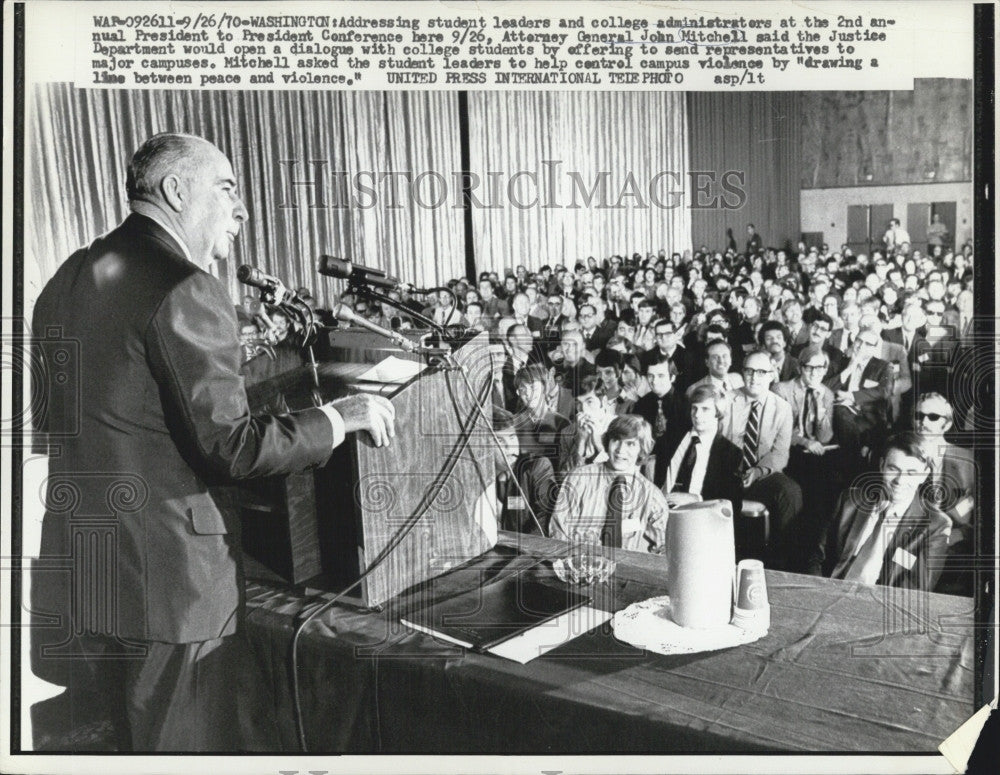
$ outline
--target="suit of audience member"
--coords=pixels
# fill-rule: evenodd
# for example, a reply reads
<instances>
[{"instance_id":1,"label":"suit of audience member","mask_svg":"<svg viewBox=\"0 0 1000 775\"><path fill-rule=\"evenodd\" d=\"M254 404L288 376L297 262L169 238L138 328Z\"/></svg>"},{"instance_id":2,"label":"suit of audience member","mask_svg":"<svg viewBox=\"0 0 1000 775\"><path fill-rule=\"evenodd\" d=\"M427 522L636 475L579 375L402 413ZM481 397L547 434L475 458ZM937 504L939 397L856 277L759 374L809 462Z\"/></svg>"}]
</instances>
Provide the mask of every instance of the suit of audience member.
<instances>
[{"instance_id":1,"label":"suit of audience member","mask_svg":"<svg viewBox=\"0 0 1000 775\"><path fill-rule=\"evenodd\" d=\"M710 385L701 385L690 392L690 408L691 430L680 434L667 434L671 439L664 450L667 464L664 468L664 481L653 480L662 487L671 508L687 503L719 499L730 500L736 514L741 513L743 488L739 471L742 455L741 450L720 433L720 423L728 410L728 401Z\"/></svg>"},{"instance_id":2,"label":"suit of audience member","mask_svg":"<svg viewBox=\"0 0 1000 775\"><path fill-rule=\"evenodd\" d=\"M846 357L843 353L828 342L833 328L833 322L829 315L822 311L816 311L812 316L809 326L809 338L807 344L791 347L791 353L800 363L801 369L801 351L811 345L820 347L826 355L829 363L828 372L824 377L824 381L842 370Z\"/></svg>"},{"instance_id":3,"label":"suit of audience member","mask_svg":"<svg viewBox=\"0 0 1000 775\"><path fill-rule=\"evenodd\" d=\"M881 462L877 488L865 487L849 488L842 493L836 505L825 536L816 546L807 569L809 573L869 584L875 584L932 592L941 573L951 530L950 520L935 507L925 502L918 493L930 470L928 458L917 434L906 432L889 439Z\"/></svg>"},{"instance_id":4,"label":"suit of audience member","mask_svg":"<svg viewBox=\"0 0 1000 775\"><path fill-rule=\"evenodd\" d=\"M670 320L662 319L656 321L653 328L655 346L639 355L644 370L650 365L666 358L673 364L675 371L675 380L678 385L678 389L682 389L691 382L690 374L692 370L689 360L689 353L680 342L676 332L676 328Z\"/></svg>"},{"instance_id":5,"label":"suit of audience member","mask_svg":"<svg viewBox=\"0 0 1000 775\"><path fill-rule=\"evenodd\" d=\"M760 318L761 312L761 303L756 297L750 296L744 299L741 308L741 318L736 327L734 335L736 347L734 349L734 361L738 367L742 368L743 361L748 353L757 347L757 330L761 322Z\"/></svg>"},{"instance_id":6,"label":"suit of audience member","mask_svg":"<svg viewBox=\"0 0 1000 775\"><path fill-rule=\"evenodd\" d=\"M829 342L832 346L844 353L848 353L858 332L861 313L860 306L855 302L845 302L841 305L840 316L842 327L832 332Z\"/></svg>"},{"instance_id":7,"label":"suit of audience member","mask_svg":"<svg viewBox=\"0 0 1000 775\"><path fill-rule=\"evenodd\" d=\"M483 316L488 320L495 320L511 313L511 307L507 300L502 299L495 295L495 289L491 280L484 279L479 281L479 289L480 299L483 306Z\"/></svg>"},{"instance_id":8,"label":"suit of audience member","mask_svg":"<svg viewBox=\"0 0 1000 775\"><path fill-rule=\"evenodd\" d=\"M655 316L655 304L647 299L642 299L638 304L635 312L636 316L635 333L633 339L633 343L637 351L644 352L654 348L656 344L654 328Z\"/></svg>"},{"instance_id":9,"label":"suit of audience member","mask_svg":"<svg viewBox=\"0 0 1000 775\"><path fill-rule=\"evenodd\" d=\"M919 347L915 369L919 372L916 383L920 393L933 391L947 395L950 387L949 381L952 371L953 362L959 339L957 328L943 323L943 317L945 313L945 303L940 300L929 300L924 303L924 313L927 319L924 335L924 341Z\"/></svg>"},{"instance_id":10,"label":"suit of audience member","mask_svg":"<svg viewBox=\"0 0 1000 775\"><path fill-rule=\"evenodd\" d=\"M975 523L977 518L976 487L976 465L972 453L947 441L944 436L953 426L953 407L944 397L936 393L925 393L918 398L914 418L914 426L928 457L930 474L922 489L923 499L943 512L951 521L948 560L941 581L941 591L969 595L973 593L971 572L965 567L975 552Z\"/></svg>"},{"instance_id":11,"label":"suit of audience member","mask_svg":"<svg viewBox=\"0 0 1000 775\"><path fill-rule=\"evenodd\" d=\"M825 383L834 392L835 402L833 421L835 434L841 446L846 473L853 476L863 468L862 447L871 447L875 441L884 437L888 430L887 413L891 394L892 372L888 363L875 357L881 343L878 333L870 329L860 329L849 353L849 359L844 369Z\"/></svg>"},{"instance_id":12,"label":"suit of audience member","mask_svg":"<svg viewBox=\"0 0 1000 775\"><path fill-rule=\"evenodd\" d=\"M557 383L570 396L575 395L581 382L585 377L596 375L596 369L585 348L584 340L577 324L573 322L568 322L563 326L559 347L550 355L554 365L554 376ZM566 406L561 399L558 408ZM571 412L562 411L566 414L571 414Z\"/></svg>"},{"instance_id":13,"label":"suit of audience member","mask_svg":"<svg viewBox=\"0 0 1000 775\"><path fill-rule=\"evenodd\" d=\"M662 492L639 471L639 463L650 452L652 441L648 424L636 415L623 415L612 420L601 437L604 453L602 461L585 464L570 471L562 483L550 523L550 533L552 537L577 543L596 544L633 550L661 553L664 547L668 507Z\"/></svg>"},{"instance_id":14,"label":"suit of audience member","mask_svg":"<svg viewBox=\"0 0 1000 775\"><path fill-rule=\"evenodd\" d=\"M814 343L801 350L802 374L795 379L774 384L772 390L787 401L791 409L793 420L792 437L786 473L799 485L803 495L803 506L799 521L799 537L795 545L789 545L790 557L790 570L802 570L815 543L825 529L830 504L834 496L843 486L837 464L838 457L835 451L825 448L835 440L833 428L834 396L831 390L822 383L828 368L828 357L825 351Z\"/></svg>"},{"instance_id":15,"label":"suit of audience member","mask_svg":"<svg viewBox=\"0 0 1000 775\"><path fill-rule=\"evenodd\" d=\"M545 327L544 322L531 315L532 306L527 294L523 292L515 292L510 299L511 314L517 324L526 327L533 338L541 337Z\"/></svg>"},{"instance_id":16,"label":"suit of audience member","mask_svg":"<svg viewBox=\"0 0 1000 775\"><path fill-rule=\"evenodd\" d=\"M676 433L687 430L689 421L686 401L675 387L676 371L674 365L667 357L662 360L651 364L646 368L646 379L651 390L634 403L633 412L642 417L649 423L653 433L656 473L653 477L662 480L664 467L667 463L664 446L669 439L664 435L669 432Z\"/></svg>"},{"instance_id":17,"label":"suit of audience member","mask_svg":"<svg viewBox=\"0 0 1000 775\"><path fill-rule=\"evenodd\" d=\"M509 327L506 334L507 348L502 373L503 393L506 410L514 411L517 407L517 401L515 379L518 372L528 364L537 361L539 357L535 350L533 337L526 327L520 324L514 324Z\"/></svg>"},{"instance_id":18,"label":"suit of audience member","mask_svg":"<svg viewBox=\"0 0 1000 775\"><path fill-rule=\"evenodd\" d=\"M744 363L744 387L734 393L729 410L722 426L722 434L742 450L741 474L744 488L744 497L762 502L771 514L771 544L768 548L767 559L773 567L782 567L786 560L784 551L789 539L784 533L802 507L802 494L798 485L783 473L788 463L793 424L792 412L788 402L769 389L775 375L773 363L768 352L760 350L748 355ZM750 420L755 414L757 418L755 441Z\"/></svg>"},{"instance_id":19,"label":"suit of audience member","mask_svg":"<svg viewBox=\"0 0 1000 775\"><path fill-rule=\"evenodd\" d=\"M685 392L689 400L695 389L702 386L708 385L713 387L723 400L728 401L733 393L743 387L744 383L742 376L736 372L730 371L732 364L732 348L728 342L720 338L708 342L705 346L705 359L708 372L706 376L690 385Z\"/></svg>"},{"instance_id":20,"label":"suit of audience member","mask_svg":"<svg viewBox=\"0 0 1000 775\"><path fill-rule=\"evenodd\" d=\"M866 313L861 320L861 328L871 330L879 335L879 346L875 352L875 358L885 361L890 366L892 378L888 420L891 426L900 416L901 407L912 403L912 394L913 382L905 348L900 344L888 341L882 337L883 325L876 315Z\"/></svg>"},{"instance_id":21,"label":"suit of audience member","mask_svg":"<svg viewBox=\"0 0 1000 775\"><path fill-rule=\"evenodd\" d=\"M621 378L626 356L615 350L603 349L595 357L595 366L599 377L605 387L605 391L608 398L614 401L615 413L619 415L632 413L632 408L636 399L624 393Z\"/></svg>"},{"instance_id":22,"label":"suit of audience member","mask_svg":"<svg viewBox=\"0 0 1000 775\"><path fill-rule=\"evenodd\" d=\"M778 381L788 381L800 375L799 361L788 353L788 335L787 328L780 322L771 320L763 323L757 334L759 346L770 355Z\"/></svg>"},{"instance_id":23,"label":"suit of audience member","mask_svg":"<svg viewBox=\"0 0 1000 775\"><path fill-rule=\"evenodd\" d=\"M504 410L495 410L494 415L494 429L501 448L496 450L497 496L500 507L499 527L505 530L547 536L549 520L558 489L552 464L549 458L531 449L522 450L520 444L514 416Z\"/></svg>"},{"instance_id":24,"label":"suit of audience member","mask_svg":"<svg viewBox=\"0 0 1000 775\"><path fill-rule=\"evenodd\" d=\"M569 417L552 409L552 380L549 371L539 364L530 364L519 370L515 377L515 390L517 398L514 422L518 435L521 452L529 451L547 456L552 462L553 468L558 469L561 435L562 430L570 424Z\"/></svg>"},{"instance_id":25,"label":"suit of audience member","mask_svg":"<svg viewBox=\"0 0 1000 775\"><path fill-rule=\"evenodd\" d=\"M585 346L588 351L598 351L603 349L611 337L615 334L616 325L610 321L604 320L602 312L603 304L598 301L581 305L579 315L581 326L581 332L584 338Z\"/></svg>"},{"instance_id":26,"label":"suit of audience member","mask_svg":"<svg viewBox=\"0 0 1000 775\"><path fill-rule=\"evenodd\" d=\"M802 306L798 300L792 299L785 302L781 307L782 317L787 333L786 342L790 350L809 343L810 336L809 325L804 322Z\"/></svg>"},{"instance_id":27,"label":"suit of audience member","mask_svg":"<svg viewBox=\"0 0 1000 775\"><path fill-rule=\"evenodd\" d=\"M560 448L558 472L566 473L581 465L604 462L607 457L601 438L614 416L614 403L605 396L605 388L598 377L591 375L584 378L578 386L574 398L574 420L560 432Z\"/></svg>"},{"instance_id":28,"label":"suit of audience member","mask_svg":"<svg viewBox=\"0 0 1000 775\"><path fill-rule=\"evenodd\" d=\"M446 291L439 291L435 305L423 309L423 314L433 320L439 326L455 326L468 327L468 321L463 314L454 305L454 301L451 294Z\"/></svg>"}]
</instances>

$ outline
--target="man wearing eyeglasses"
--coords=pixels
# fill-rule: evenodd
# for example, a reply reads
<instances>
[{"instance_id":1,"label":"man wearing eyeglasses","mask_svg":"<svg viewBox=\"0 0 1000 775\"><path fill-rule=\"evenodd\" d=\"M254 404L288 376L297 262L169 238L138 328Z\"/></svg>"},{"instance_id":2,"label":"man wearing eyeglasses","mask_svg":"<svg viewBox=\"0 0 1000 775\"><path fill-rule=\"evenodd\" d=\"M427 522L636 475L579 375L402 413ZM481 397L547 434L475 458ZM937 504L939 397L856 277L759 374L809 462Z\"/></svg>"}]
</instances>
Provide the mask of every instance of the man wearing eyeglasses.
<instances>
[{"instance_id":1,"label":"man wearing eyeglasses","mask_svg":"<svg viewBox=\"0 0 1000 775\"><path fill-rule=\"evenodd\" d=\"M833 419L834 432L841 446L846 473L852 477L860 473L863 467L862 454L863 447L870 447L888 432L888 410L892 387L892 374L889 363L874 356L881 344L879 333L871 328L860 328L849 353L849 359L845 368L825 383L834 393L835 401Z\"/></svg>"},{"instance_id":2,"label":"man wearing eyeglasses","mask_svg":"<svg viewBox=\"0 0 1000 775\"><path fill-rule=\"evenodd\" d=\"M849 488L843 492L835 508L826 534L814 549L806 572L869 585L875 584L924 591L933 591L940 575L951 529L949 518L919 496L919 489L928 476L930 469L928 458L918 434L907 432L890 438L880 466L881 481L876 492L870 492L870 488Z\"/></svg>"},{"instance_id":3,"label":"man wearing eyeglasses","mask_svg":"<svg viewBox=\"0 0 1000 775\"><path fill-rule=\"evenodd\" d=\"M802 363L801 353L806 347L813 346L820 347L825 354L829 363L828 371L824 376L824 381L843 369L846 357L842 351L832 345L829 341L833 328L833 320L828 314L822 311L818 311L813 314L813 318L809 325L809 331L808 342L804 345L794 346L791 350L791 354Z\"/></svg>"},{"instance_id":4,"label":"man wearing eyeglasses","mask_svg":"<svg viewBox=\"0 0 1000 775\"><path fill-rule=\"evenodd\" d=\"M787 543L786 530L802 507L802 493L799 486L783 473L788 463L793 427L792 411L788 401L769 389L776 375L769 353L756 349L745 358L743 370L744 386L733 393L729 411L721 426L721 433L743 451L740 468L745 497L762 502L772 516L772 542L768 549L766 560L771 567L781 568L787 560L787 553L783 551ZM738 528L737 537L737 552L746 552L746 539Z\"/></svg>"},{"instance_id":5,"label":"man wearing eyeglasses","mask_svg":"<svg viewBox=\"0 0 1000 775\"><path fill-rule=\"evenodd\" d=\"M914 414L914 429L919 435L928 457L930 473L922 492L925 499L935 505L951 520L952 528L948 551L950 563L946 567L941 580L943 592L972 595L972 575L958 567L969 562L955 559L974 555L975 540L976 488L976 469L972 453L947 441L945 435L953 426L953 408L944 396L932 392L922 394L917 401Z\"/></svg>"},{"instance_id":6,"label":"man wearing eyeglasses","mask_svg":"<svg viewBox=\"0 0 1000 775\"><path fill-rule=\"evenodd\" d=\"M681 342L676 327L670 319L659 319L653 326L653 336L654 346L640 355L640 363L644 371L651 365L666 359L672 363L676 372L675 382L677 390L682 392L690 382L690 376L691 368L689 362L688 352Z\"/></svg>"},{"instance_id":7,"label":"man wearing eyeglasses","mask_svg":"<svg viewBox=\"0 0 1000 775\"><path fill-rule=\"evenodd\" d=\"M833 427L834 393L822 383L828 370L828 356L821 347L811 344L801 351L802 374L797 378L775 384L772 390L788 402L792 409L793 427L789 461L786 472L801 487L803 494L803 506L796 543L788 547L788 568L800 572L808 559L808 555L825 528L825 522L835 495L843 486L835 481L840 477L835 462L835 439Z\"/></svg>"}]
</instances>

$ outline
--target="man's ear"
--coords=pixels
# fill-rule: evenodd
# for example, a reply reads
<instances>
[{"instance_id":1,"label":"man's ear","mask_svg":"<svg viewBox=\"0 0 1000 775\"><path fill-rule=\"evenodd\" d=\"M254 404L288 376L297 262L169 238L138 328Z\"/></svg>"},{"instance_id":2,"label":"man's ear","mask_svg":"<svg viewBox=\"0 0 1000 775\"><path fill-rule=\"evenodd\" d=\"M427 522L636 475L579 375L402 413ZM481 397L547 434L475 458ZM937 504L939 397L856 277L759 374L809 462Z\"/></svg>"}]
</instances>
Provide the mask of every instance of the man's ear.
<instances>
[{"instance_id":1,"label":"man's ear","mask_svg":"<svg viewBox=\"0 0 1000 775\"><path fill-rule=\"evenodd\" d=\"M174 174L169 174L163 178L160 184L160 188L161 194L164 200L170 208L177 212L181 212L185 208L187 197L187 192L186 187L178 175Z\"/></svg>"}]
</instances>

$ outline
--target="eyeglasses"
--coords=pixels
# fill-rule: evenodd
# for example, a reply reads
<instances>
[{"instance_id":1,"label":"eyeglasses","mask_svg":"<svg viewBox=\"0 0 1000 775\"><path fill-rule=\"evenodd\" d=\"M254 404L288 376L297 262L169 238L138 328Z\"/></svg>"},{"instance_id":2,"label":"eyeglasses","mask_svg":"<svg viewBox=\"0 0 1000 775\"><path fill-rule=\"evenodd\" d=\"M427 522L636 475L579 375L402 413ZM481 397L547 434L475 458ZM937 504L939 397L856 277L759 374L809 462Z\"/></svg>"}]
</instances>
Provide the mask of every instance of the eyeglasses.
<instances>
[{"instance_id":1,"label":"eyeglasses","mask_svg":"<svg viewBox=\"0 0 1000 775\"><path fill-rule=\"evenodd\" d=\"M820 333L829 333L831 330L831 328L825 325L813 324L812 329Z\"/></svg>"},{"instance_id":2,"label":"eyeglasses","mask_svg":"<svg viewBox=\"0 0 1000 775\"><path fill-rule=\"evenodd\" d=\"M770 369L765 370L761 369L757 369L745 368L744 373L747 377L762 378L771 374L772 373Z\"/></svg>"},{"instance_id":3,"label":"eyeglasses","mask_svg":"<svg viewBox=\"0 0 1000 775\"><path fill-rule=\"evenodd\" d=\"M931 310L927 310L925 314L929 317L939 317L943 316L943 311Z\"/></svg>"},{"instance_id":4,"label":"eyeglasses","mask_svg":"<svg viewBox=\"0 0 1000 775\"><path fill-rule=\"evenodd\" d=\"M654 334L658 338L663 338L668 337L673 335L675 333L672 331L659 331Z\"/></svg>"},{"instance_id":5,"label":"eyeglasses","mask_svg":"<svg viewBox=\"0 0 1000 775\"><path fill-rule=\"evenodd\" d=\"M918 411L914 413L916 421L921 421L925 419L935 422L939 421L943 419L947 419L945 415L934 413L926 413Z\"/></svg>"},{"instance_id":6,"label":"eyeglasses","mask_svg":"<svg viewBox=\"0 0 1000 775\"><path fill-rule=\"evenodd\" d=\"M828 366L821 364L816 364L812 365L803 365L802 367L803 371L811 371L826 370Z\"/></svg>"}]
</instances>

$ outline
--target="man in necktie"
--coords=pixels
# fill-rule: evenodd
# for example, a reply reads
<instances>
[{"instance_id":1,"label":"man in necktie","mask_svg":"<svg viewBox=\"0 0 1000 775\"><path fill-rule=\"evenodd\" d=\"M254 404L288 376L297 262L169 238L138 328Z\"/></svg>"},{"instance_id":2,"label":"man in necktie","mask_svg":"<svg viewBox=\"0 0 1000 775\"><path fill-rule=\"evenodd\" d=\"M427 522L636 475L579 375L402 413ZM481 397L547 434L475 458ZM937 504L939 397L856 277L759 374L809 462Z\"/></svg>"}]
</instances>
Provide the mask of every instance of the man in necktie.
<instances>
[{"instance_id":1,"label":"man in necktie","mask_svg":"<svg viewBox=\"0 0 1000 775\"><path fill-rule=\"evenodd\" d=\"M610 546L649 552L663 552L668 507L663 495L639 470L640 463L649 453L653 443L649 426L640 416L624 415L614 418L603 435L606 457L604 461L579 466L567 475L560 490L551 519L551 536L576 543Z\"/></svg>"},{"instance_id":2,"label":"man in necktie","mask_svg":"<svg viewBox=\"0 0 1000 775\"><path fill-rule=\"evenodd\" d=\"M740 469L744 497L762 502L771 514L771 539L764 559L772 567L784 569L790 562L788 546L794 542L792 523L802 506L801 488L783 472L788 463L793 426L792 409L787 401L769 389L774 377L774 366L769 353L763 350L754 350L744 360L744 387L735 391L722 426L722 434L742 450ZM737 553L745 555L749 549L747 536L738 523L737 538Z\"/></svg>"},{"instance_id":3,"label":"man in necktie","mask_svg":"<svg viewBox=\"0 0 1000 775\"><path fill-rule=\"evenodd\" d=\"M919 491L930 471L929 461L919 436L911 431L889 438L880 467L879 488L849 488L840 496L825 536L815 547L807 571L815 575L825 575L866 584L877 584L932 592L941 573L951 530L950 520L933 505L920 498Z\"/></svg>"},{"instance_id":4,"label":"man in necktie","mask_svg":"<svg viewBox=\"0 0 1000 775\"><path fill-rule=\"evenodd\" d=\"M708 375L694 383L687 389L686 394L689 400L695 389L700 386L709 385L715 388L715 392L728 399L730 392L743 387L743 379L740 374L730 371L732 364L732 346L723 339L717 339L706 344L705 349Z\"/></svg>"},{"instance_id":5,"label":"man in necktie","mask_svg":"<svg viewBox=\"0 0 1000 775\"><path fill-rule=\"evenodd\" d=\"M887 435L889 403L892 391L892 373L889 364L875 356L882 342L875 329L861 328L851 349L846 367L825 383L834 391L835 401L833 419L834 432L841 446L843 466L848 475L853 476L863 470L865 462L862 458L862 449L873 445Z\"/></svg>"},{"instance_id":6,"label":"man in necktie","mask_svg":"<svg viewBox=\"0 0 1000 775\"><path fill-rule=\"evenodd\" d=\"M654 483L662 485L668 504L672 507L699 501L725 499L732 503L736 514L742 509L742 482L738 474L743 452L719 432L720 422L725 415L728 403L712 385L702 385L695 389L690 396L691 431L681 434L673 434L676 443L669 444L663 480L654 477Z\"/></svg>"},{"instance_id":7,"label":"man in necktie","mask_svg":"<svg viewBox=\"0 0 1000 775\"><path fill-rule=\"evenodd\" d=\"M973 575L968 569L976 551L975 523L977 519L977 470L974 458L970 451L949 442L944 436L953 425L953 410L951 404L940 393L923 393L917 401L914 416L914 424L928 456L931 472L921 492L923 498L941 510L953 522L948 551L948 562L942 576L940 590L952 594L971 595L973 590Z\"/></svg>"},{"instance_id":8,"label":"man in necktie","mask_svg":"<svg viewBox=\"0 0 1000 775\"><path fill-rule=\"evenodd\" d=\"M774 392L786 400L791 407L794 421L787 473L801 488L803 495L803 506L796 530L801 540L790 547L789 570L802 571L816 542L825 529L830 507L836 495L844 486L837 462L833 424L834 394L822 383L828 368L828 352L813 343L801 351L802 374L796 379L778 383L773 388Z\"/></svg>"}]
</instances>

